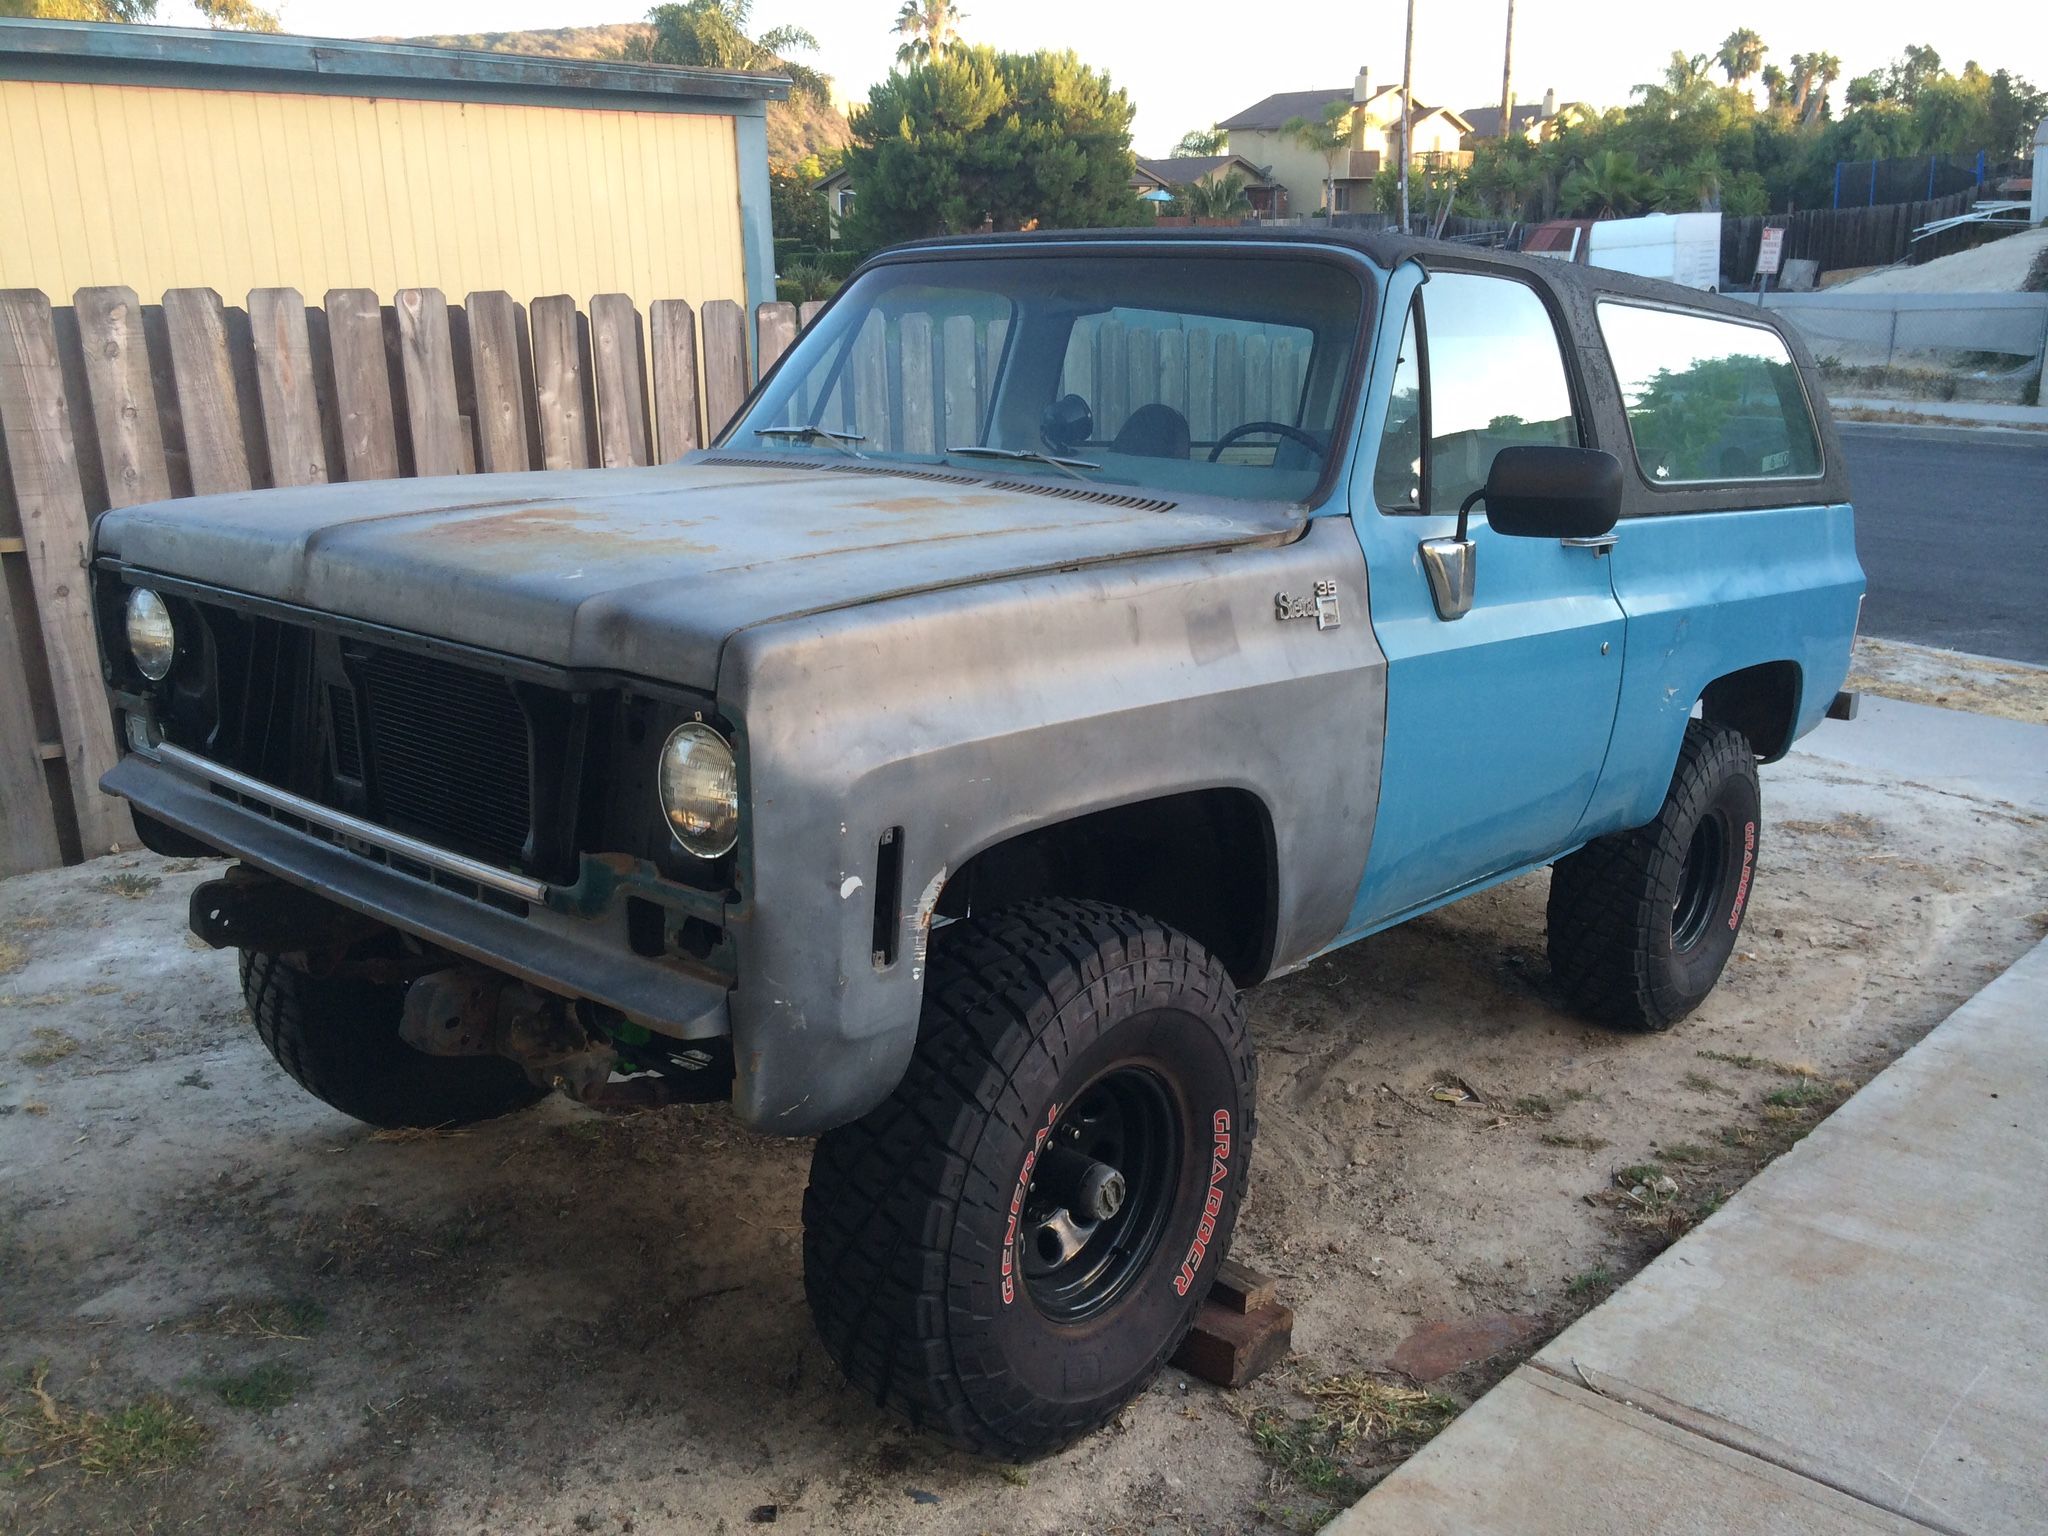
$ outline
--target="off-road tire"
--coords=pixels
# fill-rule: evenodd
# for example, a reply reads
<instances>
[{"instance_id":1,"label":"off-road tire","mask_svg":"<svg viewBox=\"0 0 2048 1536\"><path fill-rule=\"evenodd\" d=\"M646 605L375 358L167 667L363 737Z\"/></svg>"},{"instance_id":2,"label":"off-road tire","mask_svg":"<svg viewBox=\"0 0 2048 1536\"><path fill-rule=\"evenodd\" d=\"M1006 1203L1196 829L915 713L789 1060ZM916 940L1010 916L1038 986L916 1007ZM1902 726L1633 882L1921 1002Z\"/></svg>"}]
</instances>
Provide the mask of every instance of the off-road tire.
<instances>
[{"instance_id":1,"label":"off-road tire","mask_svg":"<svg viewBox=\"0 0 2048 1536\"><path fill-rule=\"evenodd\" d=\"M349 979L314 977L274 956L241 950L240 976L244 997L260 1038L283 1069L311 1094L347 1115L384 1129L455 1126L493 1118L534 1103L549 1090L536 1086L511 1061L485 1057L438 1058L415 1050L398 1036L406 986Z\"/></svg>"},{"instance_id":2,"label":"off-road tire","mask_svg":"<svg viewBox=\"0 0 2048 1536\"><path fill-rule=\"evenodd\" d=\"M805 1290L825 1347L858 1389L960 1447L1017 1461L1054 1451L1104 1423L1151 1380L1183 1338L1226 1252L1245 1180L1253 1127L1255 1067L1242 1004L1224 967L1192 940L1154 921L1106 904L1042 899L947 926L934 936L918 1045L903 1082L878 1109L820 1139L803 1205ZM1156 1237L1149 1249L1133 1242L1125 1282L1081 1321L1055 1321L1024 1272L1026 1231L1011 1220L1037 1194L1033 1164L1079 1128L1058 1118L1105 1082L1156 1076L1178 1130L1159 1140L1173 1149L1156 1164Z\"/></svg>"},{"instance_id":3,"label":"off-road tire","mask_svg":"<svg viewBox=\"0 0 2048 1536\"><path fill-rule=\"evenodd\" d=\"M1553 976L1572 1008L1595 1021L1624 1029L1665 1030L1693 1011L1714 987L1737 941L1753 885L1761 830L1760 788L1754 752L1740 732L1696 720L1688 723L1671 787L1656 820L1642 827L1597 838L1553 866L1548 903L1548 950Z\"/></svg>"}]
</instances>

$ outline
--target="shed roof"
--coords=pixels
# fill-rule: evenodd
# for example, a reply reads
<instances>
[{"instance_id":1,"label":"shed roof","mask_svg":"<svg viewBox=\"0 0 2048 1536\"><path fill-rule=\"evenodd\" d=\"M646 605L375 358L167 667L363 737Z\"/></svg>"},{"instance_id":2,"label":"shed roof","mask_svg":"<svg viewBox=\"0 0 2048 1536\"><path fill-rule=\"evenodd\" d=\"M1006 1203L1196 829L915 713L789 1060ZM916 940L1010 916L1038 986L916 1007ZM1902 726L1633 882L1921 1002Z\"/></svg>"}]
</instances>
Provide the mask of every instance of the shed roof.
<instances>
[{"instance_id":1,"label":"shed roof","mask_svg":"<svg viewBox=\"0 0 2048 1536\"><path fill-rule=\"evenodd\" d=\"M402 43L108 23L0 18L0 78L34 78L369 95L418 95L513 99L579 95L583 102L627 110L672 107L680 101L745 103L787 98L791 82L780 76L613 61L553 58Z\"/></svg>"}]
</instances>

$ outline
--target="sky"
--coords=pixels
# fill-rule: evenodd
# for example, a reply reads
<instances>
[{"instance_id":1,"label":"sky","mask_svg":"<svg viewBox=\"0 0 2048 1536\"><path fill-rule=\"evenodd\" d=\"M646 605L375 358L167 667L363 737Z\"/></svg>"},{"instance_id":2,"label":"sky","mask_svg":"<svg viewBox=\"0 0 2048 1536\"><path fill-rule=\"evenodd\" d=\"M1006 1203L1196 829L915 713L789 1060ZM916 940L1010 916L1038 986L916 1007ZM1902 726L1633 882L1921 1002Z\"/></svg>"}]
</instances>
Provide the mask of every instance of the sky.
<instances>
[{"instance_id":1,"label":"sky","mask_svg":"<svg viewBox=\"0 0 2048 1536\"><path fill-rule=\"evenodd\" d=\"M1073 48L1129 92L1136 106L1135 145L1141 154L1163 155L1184 131L1229 116L1276 90L1334 88L1366 64L1376 84L1400 79L1404 8L1390 0L1256 0L1227 6L1208 0L963 0L965 36L1006 49ZM1735 0L1727 8L1664 8L1642 0L1516 0L1516 99L1535 102L1552 86L1562 99L1624 105L1634 84L1655 77L1674 48L1711 54L1731 29L1746 24L1760 33L1781 66L1792 53L1826 50L1843 59L1845 80L1890 61L1909 43L1931 43L1951 69L1974 57L1988 69L2005 67L2048 87L2048 6L2037 0L1956 0L1934 8L1898 0ZM407 35L511 30L632 20L643 14L638 0L283 0L282 20L289 31L332 36ZM1498 103L1506 0L1417 0L1414 72L1417 101L1460 108ZM841 92L858 100L893 64L895 0L754 0L754 27L800 24L818 37L821 49L803 60L833 76ZM194 24L186 0L163 0L157 19L167 24Z\"/></svg>"}]
</instances>

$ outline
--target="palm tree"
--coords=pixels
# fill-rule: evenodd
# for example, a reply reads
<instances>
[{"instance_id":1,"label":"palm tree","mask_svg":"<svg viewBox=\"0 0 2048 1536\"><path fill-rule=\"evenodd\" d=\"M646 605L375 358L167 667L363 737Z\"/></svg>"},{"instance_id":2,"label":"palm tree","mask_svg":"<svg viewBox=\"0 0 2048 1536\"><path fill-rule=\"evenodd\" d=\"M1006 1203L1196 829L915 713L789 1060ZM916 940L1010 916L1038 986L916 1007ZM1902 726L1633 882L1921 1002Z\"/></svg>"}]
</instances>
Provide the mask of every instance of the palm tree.
<instances>
[{"instance_id":1,"label":"palm tree","mask_svg":"<svg viewBox=\"0 0 2048 1536\"><path fill-rule=\"evenodd\" d=\"M1689 55L1674 49L1659 81L1635 86L1634 93L1641 97L1646 108L1663 115L1676 116L1698 105L1713 89L1709 73L1709 56L1704 54Z\"/></svg>"},{"instance_id":2,"label":"palm tree","mask_svg":"<svg viewBox=\"0 0 2048 1536\"><path fill-rule=\"evenodd\" d=\"M1320 122L1301 116L1293 117L1283 124L1281 132L1303 146L1323 156L1328 174L1325 181L1325 210L1334 214L1334 184L1339 157L1348 154L1353 145L1353 111L1351 101L1339 99L1326 103Z\"/></svg>"},{"instance_id":3,"label":"palm tree","mask_svg":"<svg viewBox=\"0 0 2048 1536\"><path fill-rule=\"evenodd\" d=\"M1758 33L1745 27L1733 30L1723 42L1717 55L1717 61L1725 72L1731 85L1738 88L1761 68L1766 46Z\"/></svg>"},{"instance_id":4,"label":"palm tree","mask_svg":"<svg viewBox=\"0 0 2048 1536\"><path fill-rule=\"evenodd\" d=\"M1213 125L1208 130L1196 129L1185 133L1175 146L1173 153L1175 157L1186 158L1215 156L1226 151L1228 138L1227 131Z\"/></svg>"},{"instance_id":5,"label":"palm tree","mask_svg":"<svg viewBox=\"0 0 2048 1536\"><path fill-rule=\"evenodd\" d=\"M1829 87L1841 76L1842 66L1838 57L1825 51L1804 56L1809 72L1809 93L1806 100L1802 121L1811 122L1817 120L1825 108Z\"/></svg>"},{"instance_id":6,"label":"palm tree","mask_svg":"<svg viewBox=\"0 0 2048 1536\"><path fill-rule=\"evenodd\" d=\"M1763 66L1760 78L1765 88L1767 101L1771 107L1781 107L1789 104L1789 81L1784 72L1775 64Z\"/></svg>"},{"instance_id":7,"label":"palm tree","mask_svg":"<svg viewBox=\"0 0 2048 1536\"><path fill-rule=\"evenodd\" d=\"M829 94L829 81L818 72L784 57L790 51L818 49L817 38L801 27L781 25L752 38L748 33L752 9L751 0L688 0L656 6L649 14L650 32L625 43L616 55L624 59L728 70L776 71L787 75L796 87L822 99Z\"/></svg>"},{"instance_id":8,"label":"palm tree","mask_svg":"<svg viewBox=\"0 0 2048 1536\"><path fill-rule=\"evenodd\" d=\"M1559 193L1560 207L1573 215L1616 217L1634 214L1654 191L1654 180L1642 171L1634 153L1610 149L1589 157L1566 177Z\"/></svg>"},{"instance_id":9,"label":"palm tree","mask_svg":"<svg viewBox=\"0 0 2048 1536\"><path fill-rule=\"evenodd\" d=\"M909 65L931 62L960 42L959 23L966 19L966 13L958 9L951 0L904 0L893 30L907 39L899 46L897 57L899 62Z\"/></svg>"},{"instance_id":10,"label":"palm tree","mask_svg":"<svg viewBox=\"0 0 2048 1536\"><path fill-rule=\"evenodd\" d=\"M1722 174L1719 164L1709 155L1702 155L1686 165L1671 167L1656 175L1650 197L1654 207L1665 212L1688 212L1709 210L1720 190Z\"/></svg>"},{"instance_id":11,"label":"palm tree","mask_svg":"<svg viewBox=\"0 0 2048 1536\"><path fill-rule=\"evenodd\" d=\"M1220 176L1211 176L1190 184L1175 187L1176 200L1187 214L1195 218L1227 219L1249 214L1252 210L1246 178L1240 173L1232 171Z\"/></svg>"}]
</instances>

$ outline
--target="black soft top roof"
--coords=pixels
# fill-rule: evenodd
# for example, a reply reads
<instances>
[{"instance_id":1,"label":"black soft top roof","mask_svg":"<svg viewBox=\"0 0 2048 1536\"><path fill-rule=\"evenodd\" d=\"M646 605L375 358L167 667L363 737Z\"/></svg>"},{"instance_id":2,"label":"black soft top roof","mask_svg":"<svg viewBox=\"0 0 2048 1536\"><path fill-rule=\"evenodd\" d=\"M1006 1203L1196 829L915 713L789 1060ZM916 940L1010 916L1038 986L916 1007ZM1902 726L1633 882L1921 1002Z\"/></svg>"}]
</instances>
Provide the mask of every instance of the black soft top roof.
<instances>
[{"instance_id":1,"label":"black soft top roof","mask_svg":"<svg viewBox=\"0 0 2048 1536\"><path fill-rule=\"evenodd\" d=\"M1043 244L1130 243L1170 245L1188 243L1270 247L1296 245L1353 248L1387 271L1406 261L1513 270L1532 276L1551 289L1674 302L1769 323L1782 330L1768 310L1717 294L1627 273L1546 257L1534 257L1481 247L1379 231L1295 227L1222 226L1198 227L1058 230L932 237L891 246L879 255Z\"/></svg>"}]
</instances>

